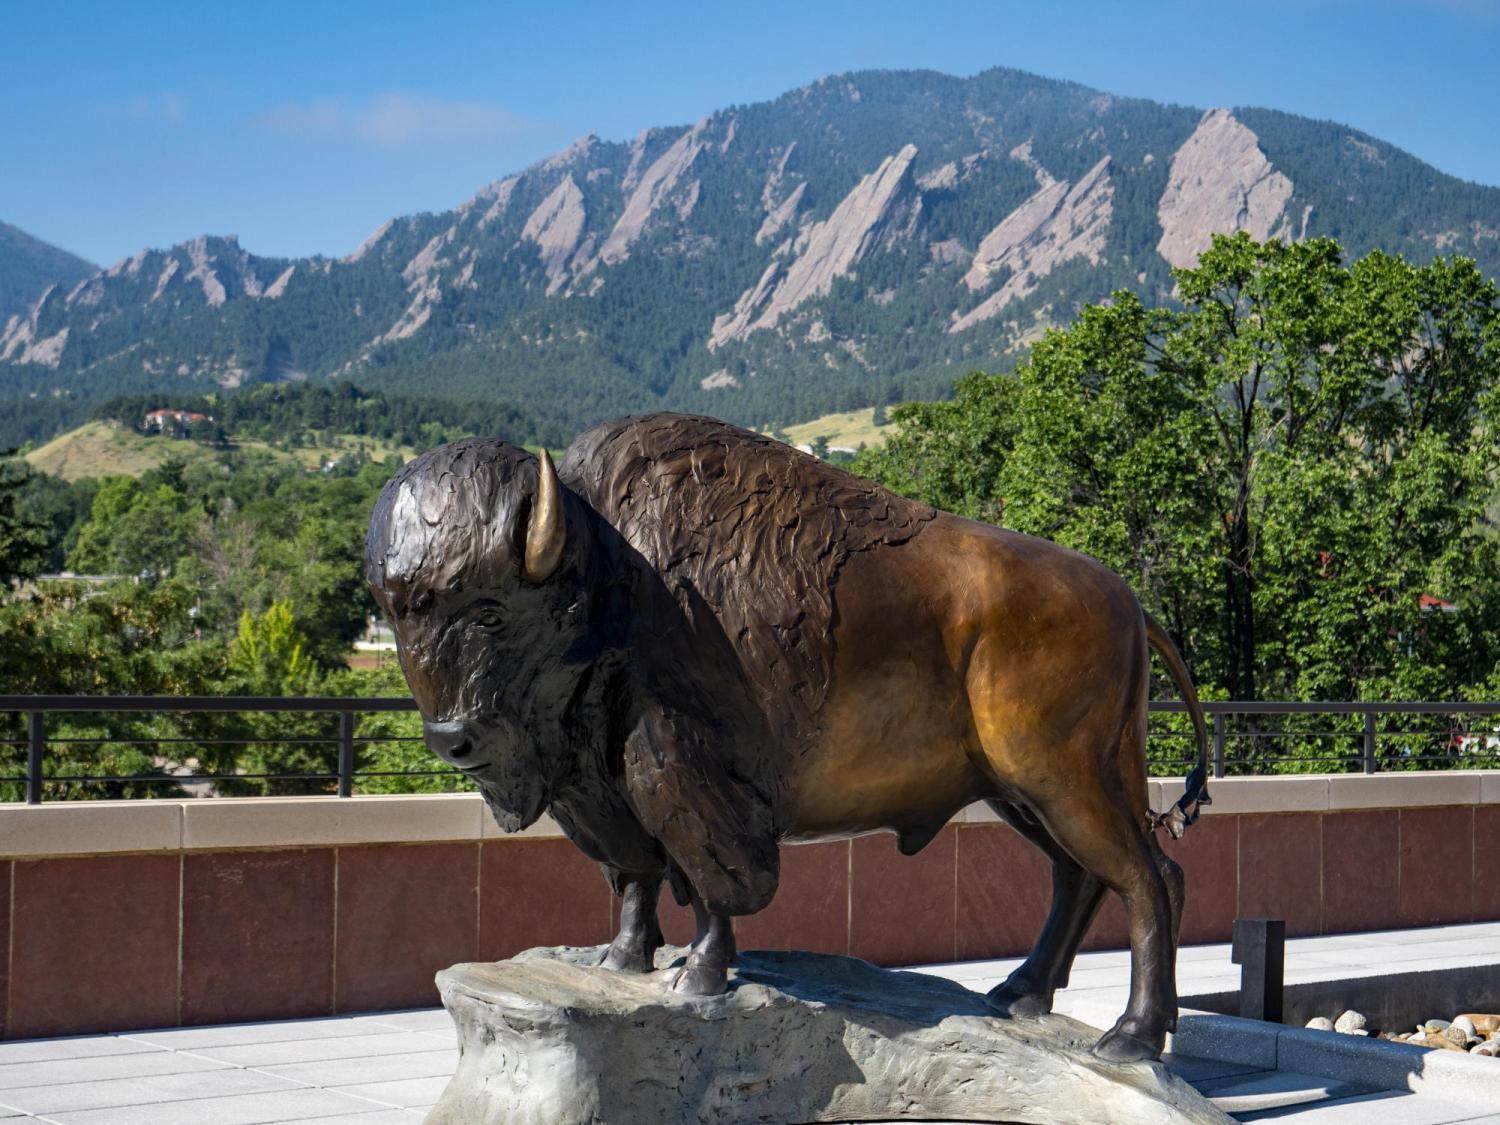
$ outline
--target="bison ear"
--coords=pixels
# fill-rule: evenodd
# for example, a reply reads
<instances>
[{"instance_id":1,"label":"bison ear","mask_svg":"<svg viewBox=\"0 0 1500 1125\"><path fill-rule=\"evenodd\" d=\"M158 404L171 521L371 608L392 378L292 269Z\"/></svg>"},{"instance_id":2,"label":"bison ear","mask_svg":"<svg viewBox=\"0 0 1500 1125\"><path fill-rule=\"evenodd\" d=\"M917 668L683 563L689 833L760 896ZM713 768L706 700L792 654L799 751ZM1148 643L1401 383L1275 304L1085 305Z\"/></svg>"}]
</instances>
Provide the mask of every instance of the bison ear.
<instances>
[{"instance_id":1,"label":"bison ear","mask_svg":"<svg viewBox=\"0 0 1500 1125\"><path fill-rule=\"evenodd\" d=\"M529 581L539 583L549 578L559 565L566 540L566 527L561 488L553 462L544 447L539 453L537 491L531 508L525 543L524 574Z\"/></svg>"}]
</instances>

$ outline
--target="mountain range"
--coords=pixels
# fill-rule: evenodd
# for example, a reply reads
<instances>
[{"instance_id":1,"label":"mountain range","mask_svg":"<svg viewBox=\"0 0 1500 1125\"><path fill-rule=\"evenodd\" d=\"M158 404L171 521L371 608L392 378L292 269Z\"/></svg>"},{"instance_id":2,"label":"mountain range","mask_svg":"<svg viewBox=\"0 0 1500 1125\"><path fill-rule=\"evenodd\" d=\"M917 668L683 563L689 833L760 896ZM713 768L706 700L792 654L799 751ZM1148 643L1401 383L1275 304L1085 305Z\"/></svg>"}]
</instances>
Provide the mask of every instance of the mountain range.
<instances>
[{"instance_id":1,"label":"mountain range","mask_svg":"<svg viewBox=\"0 0 1500 1125\"><path fill-rule=\"evenodd\" d=\"M270 259L246 251L234 237L204 236L166 250L144 250L103 270L55 269L51 285L8 318L0 338L0 397L91 399L124 392L218 389L271 380L347 377L362 385L508 400L548 425L572 430L612 414L662 407L699 410L753 425L786 424L831 411L939 395L968 369L1005 369L1046 328L1122 286L1157 302L1172 299L1171 267L1192 264L1214 232L1246 230L1258 238L1337 237L1352 256L1377 247L1423 261L1442 253L1475 257L1490 276L1500 272L1500 189L1463 182L1378 139L1347 127L1260 108L1197 109L1121 97L1004 68L963 79L926 71L852 73L820 80L772 101L726 108L691 125L647 129L626 143L587 136L539 164L492 182L454 210L392 218L343 258Z\"/></svg>"}]
</instances>

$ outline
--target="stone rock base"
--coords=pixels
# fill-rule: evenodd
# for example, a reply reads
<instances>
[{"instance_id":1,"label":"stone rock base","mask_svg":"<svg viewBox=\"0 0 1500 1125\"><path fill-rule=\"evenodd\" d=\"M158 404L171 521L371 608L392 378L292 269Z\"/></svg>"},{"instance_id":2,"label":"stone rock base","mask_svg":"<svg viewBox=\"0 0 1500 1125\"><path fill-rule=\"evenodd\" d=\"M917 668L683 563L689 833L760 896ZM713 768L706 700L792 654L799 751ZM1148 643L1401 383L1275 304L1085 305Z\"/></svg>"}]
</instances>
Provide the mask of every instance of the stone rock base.
<instances>
[{"instance_id":1,"label":"stone rock base","mask_svg":"<svg viewBox=\"0 0 1500 1125\"><path fill-rule=\"evenodd\" d=\"M1029 1021L990 1014L982 996L946 980L913 973L886 971L854 958L799 952L742 954L725 996L686 998L670 992L671 966L684 951L662 949L652 974L626 975L594 968L604 949L535 948L507 962L457 965L438 974L437 983L458 1030L462 1054L456 1074L427 1118L428 1125L659 1125L927 1120L1082 1125L1222 1125L1228 1118L1160 1064L1109 1065L1088 1054L1098 1032L1060 1015Z\"/></svg>"}]
</instances>

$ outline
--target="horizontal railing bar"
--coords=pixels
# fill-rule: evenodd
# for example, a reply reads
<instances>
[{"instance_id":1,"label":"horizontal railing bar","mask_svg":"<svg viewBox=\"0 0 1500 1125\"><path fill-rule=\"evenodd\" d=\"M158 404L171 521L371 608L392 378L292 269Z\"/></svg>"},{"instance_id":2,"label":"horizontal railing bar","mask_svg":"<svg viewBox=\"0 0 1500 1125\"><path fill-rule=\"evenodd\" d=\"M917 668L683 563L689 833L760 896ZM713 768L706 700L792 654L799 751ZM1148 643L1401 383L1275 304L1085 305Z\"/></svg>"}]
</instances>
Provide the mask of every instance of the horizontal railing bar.
<instances>
[{"instance_id":1,"label":"horizontal railing bar","mask_svg":"<svg viewBox=\"0 0 1500 1125\"><path fill-rule=\"evenodd\" d=\"M186 744L210 747L244 745L337 745L338 739L333 736L319 737L266 735L261 737L237 739L174 737L135 739L122 739L105 736L97 737L48 737L47 744L100 745L127 747L166 744Z\"/></svg>"},{"instance_id":2,"label":"horizontal railing bar","mask_svg":"<svg viewBox=\"0 0 1500 1125\"><path fill-rule=\"evenodd\" d=\"M208 782L255 780L314 781L337 781L337 774L309 774L263 773L259 774L208 775L187 774L183 775L48 775L42 778L43 783L55 785L76 782L122 782L196 784Z\"/></svg>"},{"instance_id":3,"label":"horizontal railing bar","mask_svg":"<svg viewBox=\"0 0 1500 1125\"><path fill-rule=\"evenodd\" d=\"M150 696L0 695L0 712L31 711L88 712L144 712L157 711L222 713L227 712L384 712L417 710L416 701L402 697L318 697Z\"/></svg>"},{"instance_id":4,"label":"horizontal railing bar","mask_svg":"<svg viewBox=\"0 0 1500 1125\"><path fill-rule=\"evenodd\" d=\"M1500 701L1477 703L1450 703L1411 701L1388 702L1214 701L1201 701L1201 706L1206 714L1285 714L1309 713L1362 715L1370 713L1500 714ZM1183 713L1188 709L1182 700L1152 700L1149 705L1151 711L1161 713Z\"/></svg>"},{"instance_id":5,"label":"horizontal railing bar","mask_svg":"<svg viewBox=\"0 0 1500 1125\"><path fill-rule=\"evenodd\" d=\"M337 781L338 774L305 774L263 773L258 774L208 775L51 775L43 777L43 784L64 784L74 782L166 783L195 784L209 782L252 780L319 781ZM356 778L365 777L444 776L462 777L461 770L437 770L433 771L360 771L351 776ZM7 781L24 782L26 777L14 778L0 778L0 782Z\"/></svg>"},{"instance_id":6,"label":"horizontal railing bar","mask_svg":"<svg viewBox=\"0 0 1500 1125\"><path fill-rule=\"evenodd\" d=\"M221 713L230 712L398 712L418 710L414 700L404 697L318 697L148 696L0 695L0 712L43 711L94 712L139 712L160 711ZM1372 702L1234 701L1201 701L1206 714L1387 714L1406 713L1500 715L1500 701L1455 703L1420 701ZM1149 706L1155 713L1183 713L1188 709L1181 700L1153 700Z\"/></svg>"},{"instance_id":7,"label":"horizontal railing bar","mask_svg":"<svg viewBox=\"0 0 1500 1125\"><path fill-rule=\"evenodd\" d=\"M0 695L0 712L32 711L107 712L161 711L222 713L227 712L396 712L417 710L415 700L405 697L156 696ZM1500 701L1470 702L1395 701L1317 702L1291 701L1201 701L1202 709L1209 714L1342 714L1361 715L1367 713L1500 714ZM1181 700L1153 700L1149 710L1159 713L1184 713L1187 707Z\"/></svg>"}]
</instances>

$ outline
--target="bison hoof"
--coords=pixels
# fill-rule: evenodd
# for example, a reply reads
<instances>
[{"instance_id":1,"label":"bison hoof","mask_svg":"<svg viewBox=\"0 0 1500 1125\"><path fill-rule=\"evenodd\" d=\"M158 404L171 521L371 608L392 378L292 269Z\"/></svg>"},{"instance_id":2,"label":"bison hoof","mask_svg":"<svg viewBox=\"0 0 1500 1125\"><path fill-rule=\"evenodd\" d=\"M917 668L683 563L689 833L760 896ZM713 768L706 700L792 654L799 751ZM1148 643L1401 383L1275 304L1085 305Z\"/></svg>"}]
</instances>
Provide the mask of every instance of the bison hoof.
<instances>
[{"instance_id":1,"label":"bison hoof","mask_svg":"<svg viewBox=\"0 0 1500 1125\"><path fill-rule=\"evenodd\" d=\"M1001 1015L1013 1018L1036 1018L1051 1013L1053 1006L1053 993L1025 981L1009 980L987 993L986 1000L989 1008Z\"/></svg>"},{"instance_id":2,"label":"bison hoof","mask_svg":"<svg viewBox=\"0 0 1500 1125\"><path fill-rule=\"evenodd\" d=\"M1164 1044L1164 1032L1153 1035L1136 1033L1126 1029L1130 1021L1122 1020L1094 1045L1093 1054L1106 1062L1127 1063L1156 1060L1160 1058Z\"/></svg>"},{"instance_id":3,"label":"bison hoof","mask_svg":"<svg viewBox=\"0 0 1500 1125\"><path fill-rule=\"evenodd\" d=\"M606 951L599 964L600 968L616 972L642 974L652 972L654 968L652 955L641 949L632 949L611 945Z\"/></svg>"},{"instance_id":4,"label":"bison hoof","mask_svg":"<svg viewBox=\"0 0 1500 1125\"><path fill-rule=\"evenodd\" d=\"M673 977L672 990L680 995L697 996L714 996L723 994L727 990L728 978L727 969L704 964L694 964L690 961Z\"/></svg>"}]
</instances>

